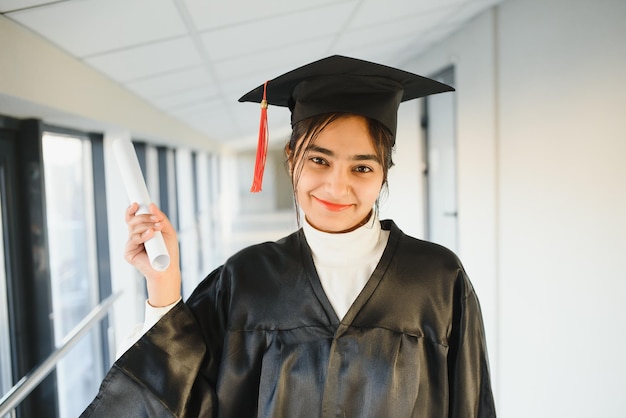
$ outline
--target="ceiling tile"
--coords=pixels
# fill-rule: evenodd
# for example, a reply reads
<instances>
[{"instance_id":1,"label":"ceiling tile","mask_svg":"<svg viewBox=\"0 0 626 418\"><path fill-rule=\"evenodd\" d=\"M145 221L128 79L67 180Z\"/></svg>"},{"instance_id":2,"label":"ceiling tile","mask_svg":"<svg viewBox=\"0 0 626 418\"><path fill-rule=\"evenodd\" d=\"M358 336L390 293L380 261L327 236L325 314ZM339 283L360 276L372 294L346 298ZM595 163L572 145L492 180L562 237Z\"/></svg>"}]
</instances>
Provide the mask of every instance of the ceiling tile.
<instances>
[{"instance_id":1,"label":"ceiling tile","mask_svg":"<svg viewBox=\"0 0 626 418\"><path fill-rule=\"evenodd\" d=\"M469 0L464 2L464 4L460 5L451 16L448 23L454 23L456 27L461 24L466 22L484 10L489 8L500 2L500 0Z\"/></svg>"},{"instance_id":2,"label":"ceiling tile","mask_svg":"<svg viewBox=\"0 0 626 418\"><path fill-rule=\"evenodd\" d=\"M430 13L423 15L414 15L393 21L362 27L358 29L346 30L338 40L336 44L336 49L349 50L366 46L373 46L383 44L393 47L395 42L399 42L403 44L414 39L418 39L435 26L450 13L446 10L445 12Z\"/></svg>"},{"instance_id":3,"label":"ceiling tile","mask_svg":"<svg viewBox=\"0 0 626 418\"><path fill-rule=\"evenodd\" d=\"M309 10L305 13L276 16L243 24L203 33L202 37L209 55L213 60L220 60L239 55L265 51L273 48L326 36L336 33L342 29L353 11L354 6L352 2L347 2ZM227 38L228 42L224 42Z\"/></svg>"},{"instance_id":4,"label":"ceiling tile","mask_svg":"<svg viewBox=\"0 0 626 418\"><path fill-rule=\"evenodd\" d=\"M125 82L152 75L200 65L202 60L191 38L185 37L150 44L87 58L86 62L114 79Z\"/></svg>"},{"instance_id":5,"label":"ceiling tile","mask_svg":"<svg viewBox=\"0 0 626 418\"><path fill-rule=\"evenodd\" d=\"M327 56L335 37L327 36L310 41L291 43L282 47L277 47L262 51L241 55L225 60L215 61L214 66L216 73L223 82L243 77L256 78L255 83L257 85L305 63Z\"/></svg>"},{"instance_id":6,"label":"ceiling tile","mask_svg":"<svg viewBox=\"0 0 626 418\"><path fill-rule=\"evenodd\" d=\"M228 1L183 0L192 17L197 29L201 31L211 29L220 28L242 23L256 21L269 22L273 16L289 15L299 11L309 11L332 4L348 3L353 5L358 2L354 0L279 0L245 1L240 0Z\"/></svg>"},{"instance_id":7,"label":"ceiling tile","mask_svg":"<svg viewBox=\"0 0 626 418\"><path fill-rule=\"evenodd\" d=\"M59 0L0 0L0 13L4 13L38 6L49 3L53 3Z\"/></svg>"},{"instance_id":8,"label":"ceiling tile","mask_svg":"<svg viewBox=\"0 0 626 418\"><path fill-rule=\"evenodd\" d=\"M74 55L81 57L183 35L187 33L179 14L171 0L85 0L75 1L59 2L40 7L7 14L11 18L40 34Z\"/></svg>"},{"instance_id":9,"label":"ceiling tile","mask_svg":"<svg viewBox=\"0 0 626 418\"><path fill-rule=\"evenodd\" d=\"M442 9L449 11L470 0L438 0L434 1L412 0L387 0L383 1L377 0L363 0L360 5L350 23L350 28L362 28L374 24L385 22L392 22L412 16L424 15L426 16L431 13L440 11Z\"/></svg>"},{"instance_id":10,"label":"ceiling tile","mask_svg":"<svg viewBox=\"0 0 626 418\"><path fill-rule=\"evenodd\" d=\"M161 99L168 96L178 94L188 90L215 85L204 66L192 69L186 70L148 78L133 82L127 84L127 87L141 96L149 100Z\"/></svg>"},{"instance_id":11,"label":"ceiling tile","mask_svg":"<svg viewBox=\"0 0 626 418\"><path fill-rule=\"evenodd\" d=\"M158 107L168 111L174 111L179 110L191 105L194 105L200 102L216 100L218 94L212 86L203 86L187 90L164 97L158 98L153 101Z\"/></svg>"},{"instance_id":12,"label":"ceiling tile","mask_svg":"<svg viewBox=\"0 0 626 418\"><path fill-rule=\"evenodd\" d=\"M211 132L211 139L222 142L232 138L233 132L233 119L223 108L221 102L212 102L208 101L173 112L174 116L201 131L206 132Z\"/></svg>"},{"instance_id":13,"label":"ceiling tile","mask_svg":"<svg viewBox=\"0 0 626 418\"><path fill-rule=\"evenodd\" d=\"M413 35L418 33L415 29L412 31L403 27L391 25L391 28L386 25L379 25L365 29L346 31L337 41L335 45L335 50L344 51L351 51L355 49L383 44L393 48L395 42L401 41L405 41Z\"/></svg>"}]
</instances>

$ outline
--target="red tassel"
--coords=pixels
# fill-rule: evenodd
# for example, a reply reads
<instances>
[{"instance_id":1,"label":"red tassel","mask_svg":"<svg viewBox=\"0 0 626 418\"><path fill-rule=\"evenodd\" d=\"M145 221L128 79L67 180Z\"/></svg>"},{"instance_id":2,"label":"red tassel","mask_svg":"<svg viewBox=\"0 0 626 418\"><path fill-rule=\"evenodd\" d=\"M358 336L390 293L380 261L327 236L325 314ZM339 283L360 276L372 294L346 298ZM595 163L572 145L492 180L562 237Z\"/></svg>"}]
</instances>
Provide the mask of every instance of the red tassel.
<instances>
[{"instance_id":1,"label":"red tassel","mask_svg":"<svg viewBox=\"0 0 626 418\"><path fill-rule=\"evenodd\" d=\"M262 183L268 148L269 136L267 117L267 108L268 106L266 98L267 80L264 85L263 98L261 102L261 110L258 142L254 173L253 183L250 191L254 193L262 191Z\"/></svg>"}]
</instances>

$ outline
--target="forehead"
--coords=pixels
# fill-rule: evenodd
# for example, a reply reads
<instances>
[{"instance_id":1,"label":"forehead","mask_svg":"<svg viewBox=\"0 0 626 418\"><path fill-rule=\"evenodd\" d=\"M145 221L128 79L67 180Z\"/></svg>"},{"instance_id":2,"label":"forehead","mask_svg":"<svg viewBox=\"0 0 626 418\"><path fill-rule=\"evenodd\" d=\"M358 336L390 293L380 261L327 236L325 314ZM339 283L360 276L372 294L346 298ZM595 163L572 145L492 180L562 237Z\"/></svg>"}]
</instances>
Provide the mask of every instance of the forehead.
<instances>
[{"instance_id":1,"label":"forehead","mask_svg":"<svg viewBox=\"0 0 626 418\"><path fill-rule=\"evenodd\" d=\"M371 135L367 121L364 117L356 115L342 115L327 124L319 131L317 135L308 139L307 148L313 145L331 150L341 150L345 152L354 151L354 153L360 153L364 152L373 153L375 152L374 140Z\"/></svg>"}]
</instances>

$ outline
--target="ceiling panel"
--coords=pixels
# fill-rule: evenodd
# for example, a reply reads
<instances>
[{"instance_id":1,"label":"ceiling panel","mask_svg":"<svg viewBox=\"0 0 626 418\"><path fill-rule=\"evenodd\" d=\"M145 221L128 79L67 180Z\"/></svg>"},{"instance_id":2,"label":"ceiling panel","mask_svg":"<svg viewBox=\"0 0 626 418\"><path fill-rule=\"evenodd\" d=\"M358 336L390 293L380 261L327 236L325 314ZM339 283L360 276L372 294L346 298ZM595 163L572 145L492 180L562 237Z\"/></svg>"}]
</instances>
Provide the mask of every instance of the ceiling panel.
<instances>
[{"instance_id":1,"label":"ceiling panel","mask_svg":"<svg viewBox=\"0 0 626 418\"><path fill-rule=\"evenodd\" d=\"M189 89L151 100L153 103L160 108L169 111L174 111L200 102L220 100L219 95L215 88L211 86L203 86L195 88Z\"/></svg>"},{"instance_id":2,"label":"ceiling panel","mask_svg":"<svg viewBox=\"0 0 626 418\"><path fill-rule=\"evenodd\" d=\"M192 122L196 125L200 124L202 120L209 121L214 125L218 125L219 121L209 116L220 110L221 104L219 101L204 101L172 111L175 116L187 121ZM226 123L233 123L229 119Z\"/></svg>"},{"instance_id":3,"label":"ceiling panel","mask_svg":"<svg viewBox=\"0 0 626 418\"><path fill-rule=\"evenodd\" d=\"M234 56L265 51L274 48L306 41L340 32L353 11L353 3L339 3L302 12L286 15L281 14L274 17L258 20L243 24L203 33L202 38L210 57L215 60L220 60Z\"/></svg>"},{"instance_id":4,"label":"ceiling panel","mask_svg":"<svg viewBox=\"0 0 626 418\"><path fill-rule=\"evenodd\" d=\"M216 61L214 65L217 76L224 81L235 80L239 78L252 78L257 86L266 80L273 78L291 69L317 57L322 58L330 53L334 37L328 36L312 40L269 49L239 56L226 60Z\"/></svg>"},{"instance_id":5,"label":"ceiling panel","mask_svg":"<svg viewBox=\"0 0 626 418\"><path fill-rule=\"evenodd\" d=\"M419 38L438 24L450 12L440 12L435 15L434 13L429 13L429 17L418 16L414 18L408 17L394 21L390 21L373 26L368 26L345 31L342 37L337 41L337 46L345 50L350 50L353 48L359 48L363 46L384 44L393 48L397 42L401 45ZM372 32L376 32L376 36L373 36Z\"/></svg>"},{"instance_id":6,"label":"ceiling panel","mask_svg":"<svg viewBox=\"0 0 626 418\"><path fill-rule=\"evenodd\" d=\"M235 0L227 1L211 0L183 0L192 17L197 29L202 31L212 29L221 28L254 21L265 22L271 21L273 17L279 15L286 16L291 15L295 12L305 12L326 6L347 3L353 8L359 0L269 0L257 1Z\"/></svg>"},{"instance_id":7,"label":"ceiling panel","mask_svg":"<svg viewBox=\"0 0 626 418\"><path fill-rule=\"evenodd\" d=\"M2 13L19 10L42 5L48 3L53 3L59 0L0 0L0 13Z\"/></svg>"},{"instance_id":8,"label":"ceiling panel","mask_svg":"<svg viewBox=\"0 0 626 418\"><path fill-rule=\"evenodd\" d=\"M152 77L128 83L127 87L141 96L149 100L156 100L185 91L203 87L215 86L215 82L204 67L201 66L196 68L186 70Z\"/></svg>"},{"instance_id":9,"label":"ceiling panel","mask_svg":"<svg viewBox=\"0 0 626 418\"><path fill-rule=\"evenodd\" d=\"M449 13L466 2L465 0L444 0L432 1L410 0L363 0L354 17L350 23L350 28L361 28L374 25L381 23L388 23L400 20L422 16L429 16L432 12L437 14L442 12Z\"/></svg>"},{"instance_id":10,"label":"ceiling panel","mask_svg":"<svg viewBox=\"0 0 626 418\"><path fill-rule=\"evenodd\" d=\"M487 9L501 2L501 0L474 0L470 1L466 1L461 5L457 9L454 14L450 16L449 23L454 23L454 28L458 28L461 24L462 25L482 11Z\"/></svg>"},{"instance_id":11,"label":"ceiling panel","mask_svg":"<svg viewBox=\"0 0 626 418\"><path fill-rule=\"evenodd\" d=\"M89 64L116 80L125 82L142 78L152 75L164 73L200 65L203 61L190 37L184 37L122 50L110 53L94 56L85 60Z\"/></svg>"},{"instance_id":12,"label":"ceiling panel","mask_svg":"<svg viewBox=\"0 0 626 418\"><path fill-rule=\"evenodd\" d=\"M165 39L186 34L186 30L172 1L168 0L84 0L59 2L8 14L6 15L39 33L75 56L82 57Z\"/></svg>"}]
</instances>

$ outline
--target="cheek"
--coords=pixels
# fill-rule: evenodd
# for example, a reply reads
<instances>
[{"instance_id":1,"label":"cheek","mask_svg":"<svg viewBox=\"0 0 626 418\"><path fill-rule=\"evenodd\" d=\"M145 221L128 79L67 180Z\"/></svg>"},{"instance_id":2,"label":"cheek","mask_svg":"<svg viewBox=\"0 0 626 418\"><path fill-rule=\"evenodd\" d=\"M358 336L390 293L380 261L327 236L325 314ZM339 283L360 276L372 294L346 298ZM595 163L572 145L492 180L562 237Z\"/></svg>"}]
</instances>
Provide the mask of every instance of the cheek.
<instances>
[{"instance_id":1,"label":"cheek","mask_svg":"<svg viewBox=\"0 0 626 418\"><path fill-rule=\"evenodd\" d=\"M296 190L300 190L305 191L310 190L318 185L322 182L321 177L319 172L315 170L312 170L305 165L304 167L300 167L296 166L292 175L292 181Z\"/></svg>"},{"instance_id":2,"label":"cheek","mask_svg":"<svg viewBox=\"0 0 626 418\"><path fill-rule=\"evenodd\" d=\"M380 188L371 188L364 196L365 200L367 201L368 205L373 205L378 198L380 193Z\"/></svg>"},{"instance_id":3,"label":"cheek","mask_svg":"<svg viewBox=\"0 0 626 418\"><path fill-rule=\"evenodd\" d=\"M360 188L363 199L374 201L378 198L382 189L383 181L382 176L378 177L378 175L376 178L368 179L368 181L362 183Z\"/></svg>"}]
</instances>

